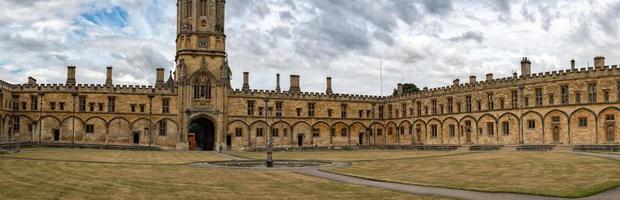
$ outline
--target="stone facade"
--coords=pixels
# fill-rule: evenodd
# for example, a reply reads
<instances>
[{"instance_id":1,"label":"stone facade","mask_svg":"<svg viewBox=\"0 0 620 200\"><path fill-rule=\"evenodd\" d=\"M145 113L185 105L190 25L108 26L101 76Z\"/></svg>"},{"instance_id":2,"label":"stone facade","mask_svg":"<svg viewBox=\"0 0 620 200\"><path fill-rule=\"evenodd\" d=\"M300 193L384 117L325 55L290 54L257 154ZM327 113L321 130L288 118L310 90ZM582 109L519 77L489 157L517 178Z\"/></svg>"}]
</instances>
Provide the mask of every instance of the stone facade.
<instances>
[{"instance_id":1,"label":"stone facade","mask_svg":"<svg viewBox=\"0 0 620 200\"><path fill-rule=\"evenodd\" d=\"M93 144L150 145L170 149L189 149L191 141L195 141L198 149L213 150L220 146L225 149L241 150L265 146L267 140L271 137L275 147L303 146L405 145L410 144L493 145L548 144L617 144L620 140L620 128L614 118L620 114L620 70L617 65L606 66L604 57L594 57L595 66L577 69L572 61L570 69L536 74L531 74L531 61L524 58L520 62L521 74L497 79L489 73L482 82L471 76L469 83L461 83L457 78L451 86L424 90L411 94L404 94L400 83L395 96L350 95L333 93L330 76L327 81L325 93L303 92L297 75L290 75L291 87L286 90L280 89L280 74L276 78L277 86L274 90L252 90L248 72L244 73L242 89L233 89L230 85L231 70L227 61L224 28L224 0L178 0L177 67L165 82L163 69L156 69L156 85L141 86L113 85L111 67L107 67L107 78L104 84L76 84L75 79L77 68L71 65L67 69L67 80L65 84L37 84L33 77L25 84L11 84L0 81L0 142L18 141L29 142ZM195 139L187 139L194 134Z\"/></svg>"}]
</instances>

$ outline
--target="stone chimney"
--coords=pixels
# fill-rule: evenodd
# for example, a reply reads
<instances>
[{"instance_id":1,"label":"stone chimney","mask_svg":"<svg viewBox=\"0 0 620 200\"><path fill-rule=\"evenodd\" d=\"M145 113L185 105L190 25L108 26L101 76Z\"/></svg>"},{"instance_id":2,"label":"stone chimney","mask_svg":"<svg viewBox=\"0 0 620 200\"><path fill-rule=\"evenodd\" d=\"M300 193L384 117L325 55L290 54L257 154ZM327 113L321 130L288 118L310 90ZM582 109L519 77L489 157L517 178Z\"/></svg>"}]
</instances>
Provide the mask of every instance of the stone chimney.
<instances>
[{"instance_id":1,"label":"stone chimney","mask_svg":"<svg viewBox=\"0 0 620 200\"><path fill-rule=\"evenodd\" d=\"M69 85L75 85L76 83L75 75L76 69L76 67L74 66L68 66L67 69L67 77L66 84Z\"/></svg>"},{"instance_id":2,"label":"stone chimney","mask_svg":"<svg viewBox=\"0 0 620 200\"><path fill-rule=\"evenodd\" d=\"M280 75L279 72L276 76L276 92L280 93L281 92L280 81Z\"/></svg>"},{"instance_id":3,"label":"stone chimney","mask_svg":"<svg viewBox=\"0 0 620 200\"><path fill-rule=\"evenodd\" d=\"M112 78L112 70L113 70L112 66L109 66L105 69L107 69L106 78L105 86L106 85L111 85L109 86L113 85Z\"/></svg>"},{"instance_id":4,"label":"stone chimney","mask_svg":"<svg viewBox=\"0 0 620 200\"><path fill-rule=\"evenodd\" d=\"M398 83L397 88L397 95L403 95L404 93L404 87L402 83Z\"/></svg>"},{"instance_id":5,"label":"stone chimney","mask_svg":"<svg viewBox=\"0 0 620 200\"><path fill-rule=\"evenodd\" d=\"M37 80L32 77L28 77L28 85L35 86L37 84Z\"/></svg>"},{"instance_id":6,"label":"stone chimney","mask_svg":"<svg viewBox=\"0 0 620 200\"><path fill-rule=\"evenodd\" d=\"M165 69L163 68L157 68L156 71L156 86L163 86L164 84L164 77Z\"/></svg>"},{"instance_id":7,"label":"stone chimney","mask_svg":"<svg viewBox=\"0 0 620 200\"><path fill-rule=\"evenodd\" d=\"M455 79L454 81L453 79L453 86L459 86L460 84L460 80L459 79Z\"/></svg>"},{"instance_id":8,"label":"stone chimney","mask_svg":"<svg viewBox=\"0 0 620 200\"><path fill-rule=\"evenodd\" d=\"M486 73L486 81L492 81L493 79L493 74L492 73L488 73L487 75Z\"/></svg>"},{"instance_id":9,"label":"stone chimney","mask_svg":"<svg viewBox=\"0 0 620 200\"><path fill-rule=\"evenodd\" d=\"M469 83L471 84L475 84L476 82L476 76L473 76L473 75L469 77Z\"/></svg>"},{"instance_id":10,"label":"stone chimney","mask_svg":"<svg viewBox=\"0 0 620 200\"><path fill-rule=\"evenodd\" d=\"M246 91L250 90L249 83L249 72L243 72L243 83L242 90Z\"/></svg>"},{"instance_id":11,"label":"stone chimney","mask_svg":"<svg viewBox=\"0 0 620 200\"><path fill-rule=\"evenodd\" d=\"M524 76L530 76L531 74L531 62L526 58L528 57L523 57L521 63L521 75Z\"/></svg>"},{"instance_id":12,"label":"stone chimney","mask_svg":"<svg viewBox=\"0 0 620 200\"><path fill-rule=\"evenodd\" d=\"M575 64L575 60L573 59L571 59L571 70L575 70L576 68Z\"/></svg>"},{"instance_id":13,"label":"stone chimney","mask_svg":"<svg viewBox=\"0 0 620 200\"><path fill-rule=\"evenodd\" d=\"M594 64L595 68L601 68L605 66L605 57L601 56L598 56L594 57Z\"/></svg>"},{"instance_id":14,"label":"stone chimney","mask_svg":"<svg viewBox=\"0 0 620 200\"><path fill-rule=\"evenodd\" d=\"M330 95L333 94L332 85L332 77L327 77L326 80L326 94Z\"/></svg>"},{"instance_id":15,"label":"stone chimney","mask_svg":"<svg viewBox=\"0 0 620 200\"><path fill-rule=\"evenodd\" d=\"M296 92L301 92L300 87L300 76L298 75L290 75L290 87L289 92L295 93Z\"/></svg>"}]
</instances>

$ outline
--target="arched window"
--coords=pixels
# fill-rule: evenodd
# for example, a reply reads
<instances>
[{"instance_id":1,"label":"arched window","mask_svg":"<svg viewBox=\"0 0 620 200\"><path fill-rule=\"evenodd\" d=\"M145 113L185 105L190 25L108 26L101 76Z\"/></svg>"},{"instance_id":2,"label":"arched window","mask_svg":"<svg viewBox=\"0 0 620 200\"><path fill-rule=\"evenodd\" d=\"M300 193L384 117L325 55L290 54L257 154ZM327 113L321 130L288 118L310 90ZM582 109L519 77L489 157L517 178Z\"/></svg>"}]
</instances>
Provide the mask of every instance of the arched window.
<instances>
[{"instance_id":1,"label":"arched window","mask_svg":"<svg viewBox=\"0 0 620 200\"><path fill-rule=\"evenodd\" d=\"M208 2L208 0L200 0L200 6L199 4L200 12L200 16L207 16Z\"/></svg>"},{"instance_id":2,"label":"arched window","mask_svg":"<svg viewBox=\"0 0 620 200\"><path fill-rule=\"evenodd\" d=\"M201 93L200 87L200 83L197 81L194 86L194 99L199 99L200 97L200 91Z\"/></svg>"},{"instance_id":3,"label":"arched window","mask_svg":"<svg viewBox=\"0 0 620 200\"><path fill-rule=\"evenodd\" d=\"M211 84L210 80L207 80L206 87L206 99L211 99Z\"/></svg>"},{"instance_id":4,"label":"arched window","mask_svg":"<svg viewBox=\"0 0 620 200\"><path fill-rule=\"evenodd\" d=\"M192 13L192 1L190 0L186 0L185 9L186 18L191 17Z\"/></svg>"},{"instance_id":5,"label":"arched window","mask_svg":"<svg viewBox=\"0 0 620 200\"><path fill-rule=\"evenodd\" d=\"M194 84L194 99L211 99L211 82L206 76L202 76L197 79L196 80Z\"/></svg>"}]
</instances>

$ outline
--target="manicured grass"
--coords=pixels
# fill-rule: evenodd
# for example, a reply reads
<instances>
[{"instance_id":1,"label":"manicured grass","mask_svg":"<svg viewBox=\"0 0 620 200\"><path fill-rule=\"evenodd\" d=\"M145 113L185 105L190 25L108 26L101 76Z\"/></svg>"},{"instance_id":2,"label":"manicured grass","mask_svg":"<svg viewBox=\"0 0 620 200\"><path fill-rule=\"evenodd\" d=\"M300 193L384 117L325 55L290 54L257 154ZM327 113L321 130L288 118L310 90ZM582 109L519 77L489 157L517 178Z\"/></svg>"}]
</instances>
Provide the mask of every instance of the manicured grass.
<instances>
[{"instance_id":1,"label":"manicured grass","mask_svg":"<svg viewBox=\"0 0 620 200\"><path fill-rule=\"evenodd\" d=\"M437 157L376 161L353 162L352 166L347 168L330 169L330 171L364 177L389 181L413 184L454 188L483 191L524 193L565 197L580 197L587 196L620 186L620 161L565 153L539 152L493 152Z\"/></svg>"},{"instance_id":2,"label":"manicured grass","mask_svg":"<svg viewBox=\"0 0 620 200\"><path fill-rule=\"evenodd\" d=\"M25 148L21 153L4 155L2 156L21 158L43 159L60 160L92 161L99 162L133 163L166 164L179 164L202 161L209 161L228 160L228 158L217 155L211 152L193 152L171 151L133 151L111 150L74 149L35 148Z\"/></svg>"},{"instance_id":3,"label":"manicured grass","mask_svg":"<svg viewBox=\"0 0 620 200\"><path fill-rule=\"evenodd\" d=\"M616 155L620 155L620 151L615 152L607 151L602 151L600 152L594 152L596 153L611 154Z\"/></svg>"},{"instance_id":4,"label":"manicured grass","mask_svg":"<svg viewBox=\"0 0 620 200\"><path fill-rule=\"evenodd\" d=\"M22 154L0 155L0 199L196 199L442 199L435 196L421 196L373 188L340 183L280 170L240 170L200 167L189 165L150 165L160 163L181 163L200 160L216 160L224 158L214 157L212 153L149 152L125 152L90 150L37 149ZM75 159L84 159L88 161L125 162L144 162L144 164L105 163L80 162ZM56 158L56 160L25 160L12 158L10 156L36 158Z\"/></svg>"},{"instance_id":5,"label":"manicured grass","mask_svg":"<svg viewBox=\"0 0 620 200\"><path fill-rule=\"evenodd\" d=\"M314 152L301 152L297 151L281 152L273 152L273 159L300 160L321 160L344 161L380 160L389 159L410 158L430 156L454 154L454 152L424 151L391 150L357 150L353 151L336 151ZM254 159L263 159L267 156L265 152L226 152L229 154L242 157Z\"/></svg>"}]
</instances>

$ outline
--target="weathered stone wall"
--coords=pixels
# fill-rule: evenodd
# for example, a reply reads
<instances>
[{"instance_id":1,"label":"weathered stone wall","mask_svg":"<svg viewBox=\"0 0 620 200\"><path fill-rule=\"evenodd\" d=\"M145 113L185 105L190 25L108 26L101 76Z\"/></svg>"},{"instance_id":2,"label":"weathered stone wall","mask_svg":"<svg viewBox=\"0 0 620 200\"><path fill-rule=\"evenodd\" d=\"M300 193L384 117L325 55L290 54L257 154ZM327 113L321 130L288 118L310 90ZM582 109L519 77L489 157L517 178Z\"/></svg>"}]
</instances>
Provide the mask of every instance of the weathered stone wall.
<instances>
[{"instance_id":1,"label":"weathered stone wall","mask_svg":"<svg viewBox=\"0 0 620 200\"><path fill-rule=\"evenodd\" d=\"M234 90L229 93L229 132L241 127L245 134L255 134L255 127L261 126L268 130L271 124L287 124L277 129L287 128L293 131L294 137L274 140L275 144L281 146L298 146L298 135L304 135L304 146L316 145L323 146L357 145L362 134L363 145L386 144L478 144L501 145L536 144L597 144L618 143L619 133L607 139L607 132L618 131L619 126L615 125L615 116L620 115L618 93L620 85L620 70L615 66L602 66L597 68L592 68L534 74L530 76L504 78L427 90L414 94L392 96L387 98L367 96L331 95L320 93L294 93L252 90ZM588 84L596 84L596 102L589 102ZM275 104L278 100L284 103L282 117L275 117ZM241 143L233 143L233 149L242 149L248 147L247 138ZM568 101L563 103L561 86L568 86ZM340 115L340 104L347 104L347 117L343 119ZM250 146L261 146L270 135L264 135ZM315 103L315 116L308 116L308 103ZM254 115L248 115L248 100L254 101ZM273 113L258 115L261 107L272 109ZM467 111L466 97L471 95L471 111ZM320 137L312 137L312 129L318 129ZM536 89L542 90L541 100L537 101ZM585 128L579 126L579 118L586 120ZM350 133L344 137L340 134L342 127ZM379 118L379 106L384 108L383 118ZM513 91L517 91L517 98L513 107ZM452 98L452 111L449 111L448 98ZM605 120L607 115L614 115L614 120ZM433 137L432 130L435 126L438 134ZM489 94L492 94L492 108L489 102ZM327 113L330 109L333 114L330 118ZM297 117L297 109L301 110L301 115ZM466 121L472 123L469 127L465 125ZM360 109L363 113L361 118L358 114ZM369 110L370 118L365 115ZM452 135L451 126L455 130Z\"/></svg>"}]
</instances>

